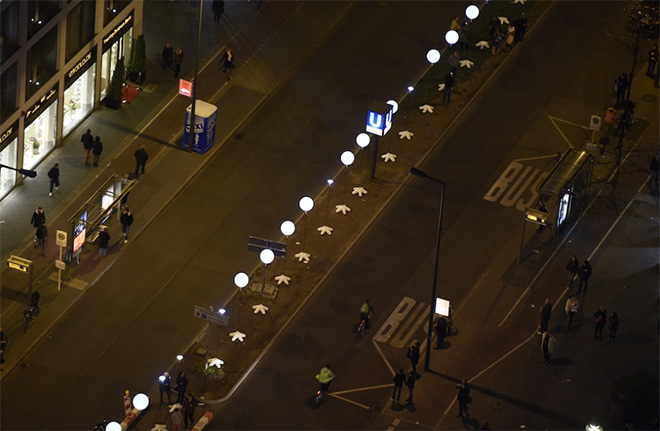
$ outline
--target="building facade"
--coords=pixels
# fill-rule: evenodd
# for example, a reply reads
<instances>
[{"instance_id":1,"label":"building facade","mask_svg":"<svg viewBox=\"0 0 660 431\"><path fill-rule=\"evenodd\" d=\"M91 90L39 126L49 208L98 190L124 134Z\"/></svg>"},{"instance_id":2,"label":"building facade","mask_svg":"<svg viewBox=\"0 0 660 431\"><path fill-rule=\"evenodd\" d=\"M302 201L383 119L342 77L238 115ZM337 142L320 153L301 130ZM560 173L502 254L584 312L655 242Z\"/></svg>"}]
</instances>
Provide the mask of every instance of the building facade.
<instances>
[{"instance_id":1,"label":"building facade","mask_svg":"<svg viewBox=\"0 0 660 431\"><path fill-rule=\"evenodd\" d=\"M142 31L143 2L139 0L2 0L0 4L0 164L22 169L33 169L98 106L105 96L117 61L121 58L129 65L134 40ZM2 169L0 173L0 199L22 180L21 175L11 169Z\"/></svg>"}]
</instances>

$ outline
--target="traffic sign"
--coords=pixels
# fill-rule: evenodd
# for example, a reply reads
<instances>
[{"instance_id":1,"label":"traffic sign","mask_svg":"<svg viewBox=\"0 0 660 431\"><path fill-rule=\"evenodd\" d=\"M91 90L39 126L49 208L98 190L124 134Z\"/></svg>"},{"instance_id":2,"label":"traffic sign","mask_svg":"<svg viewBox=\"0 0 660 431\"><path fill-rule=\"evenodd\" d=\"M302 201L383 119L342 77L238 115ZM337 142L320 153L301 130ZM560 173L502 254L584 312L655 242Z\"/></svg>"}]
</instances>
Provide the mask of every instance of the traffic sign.
<instances>
[{"instance_id":1,"label":"traffic sign","mask_svg":"<svg viewBox=\"0 0 660 431\"><path fill-rule=\"evenodd\" d=\"M263 249L271 249L276 257L286 257L286 244L284 243L274 241L250 236L248 242L248 252L260 253Z\"/></svg>"},{"instance_id":2,"label":"traffic sign","mask_svg":"<svg viewBox=\"0 0 660 431\"><path fill-rule=\"evenodd\" d=\"M56 233L56 245L60 247L66 247L67 245L67 234L65 231L57 230Z\"/></svg>"},{"instance_id":3,"label":"traffic sign","mask_svg":"<svg viewBox=\"0 0 660 431\"><path fill-rule=\"evenodd\" d=\"M194 306L194 316L198 317L205 320L224 326L228 326L229 322L229 317L218 313L208 309L203 308L198 306Z\"/></svg>"}]
</instances>

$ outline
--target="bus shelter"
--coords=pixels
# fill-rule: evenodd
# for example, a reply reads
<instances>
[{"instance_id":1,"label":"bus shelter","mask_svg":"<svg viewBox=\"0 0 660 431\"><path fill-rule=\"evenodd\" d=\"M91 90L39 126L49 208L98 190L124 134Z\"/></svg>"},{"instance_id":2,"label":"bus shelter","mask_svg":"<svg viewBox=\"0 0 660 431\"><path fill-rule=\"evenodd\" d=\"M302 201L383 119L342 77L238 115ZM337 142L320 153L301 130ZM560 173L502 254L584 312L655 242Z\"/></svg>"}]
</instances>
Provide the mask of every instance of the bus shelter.
<instances>
[{"instance_id":1,"label":"bus shelter","mask_svg":"<svg viewBox=\"0 0 660 431\"><path fill-rule=\"evenodd\" d=\"M585 209L590 195L591 181L594 162L594 156L585 151L570 149L562 157L538 189L541 195L541 199L545 202L549 209L550 222L555 227L554 233L555 239L567 228L573 225Z\"/></svg>"},{"instance_id":2,"label":"bus shelter","mask_svg":"<svg viewBox=\"0 0 660 431\"><path fill-rule=\"evenodd\" d=\"M114 213L118 219L121 213L121 207L131 189L135 186L137 180L131 179L130 175L118 176L114 173L74 214L69 220L69 231L66 257L69 262L75 259L79 263L79 256L86 243L94 243L102 227L106 226Z\"/></svg>"}]
</instances>

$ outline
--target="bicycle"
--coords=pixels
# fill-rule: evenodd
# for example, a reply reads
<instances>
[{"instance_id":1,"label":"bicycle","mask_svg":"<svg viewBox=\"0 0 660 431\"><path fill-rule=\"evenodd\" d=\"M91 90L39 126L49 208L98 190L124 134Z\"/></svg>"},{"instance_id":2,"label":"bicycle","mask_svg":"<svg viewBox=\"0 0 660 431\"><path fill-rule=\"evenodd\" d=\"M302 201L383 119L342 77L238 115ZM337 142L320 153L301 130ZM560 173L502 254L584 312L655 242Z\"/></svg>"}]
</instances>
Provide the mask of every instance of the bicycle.
<instances>
[{"instance_id":1,"label":"bicycle","mask_svg":"<svg viewBox=\"0 0 660 431\"><path fill-rule=\"evenodd\" d=\"M329 391L329 389L331 385L334 380L334 376L329 382L325 384L321 384L321 386L319 390L318 390L316 394L315 401L317 406L324 402L327 395Z\"/></svg>"},{"instance_id":2,"label":"bicycle","mask_svg":"<svg viewBox=\"0 0 660 431\"><path fill-rule=\"evenodd\" d=\"M360 323L357 328L356 332L358 336L358 338L361 338L365 334L368 329L368 323L372 318L372 313L370 313L365 317L367 318L362 318Z\"/></svg>"},{"instance_id":3,"label":"bicycle","mask_svg":"<svg viewBox=\"0 0 660 431\"><path fill-rule=\"evenodd\" d=\"M30 305L32 306L27 307L25 311L24 312L24 325L23 325L24 332L25 334L30 324L34 318L36 318L39 313L40 310L38 306Z\"/></svg>"}]
</instances>

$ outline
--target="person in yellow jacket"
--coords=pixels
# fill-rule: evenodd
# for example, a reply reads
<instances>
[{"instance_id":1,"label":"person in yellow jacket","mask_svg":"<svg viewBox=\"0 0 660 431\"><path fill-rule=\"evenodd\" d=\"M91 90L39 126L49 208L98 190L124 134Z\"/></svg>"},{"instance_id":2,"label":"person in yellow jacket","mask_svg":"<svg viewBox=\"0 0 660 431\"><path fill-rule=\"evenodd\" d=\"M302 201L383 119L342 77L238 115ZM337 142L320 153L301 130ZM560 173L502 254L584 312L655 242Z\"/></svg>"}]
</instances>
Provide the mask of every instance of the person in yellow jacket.
<instances>
[{"instance_id":1,"label":"person in yellow jacket","mask_svg":"<svg viewBox=\"0 0 660 431\"><path fill-rule=\"evenodd\" d=\"M369 329L370 326L369 323L370 318L373 311L373 307L370 304L370 303L369 299L366 299L364 303L362 305L360 309L360 319L365 322L365 329Z\"/></svg>"},{"instance_id":2,"label":"person in yellow jacket","mask_svg":"<svg viewBox=\"0 0 660 431\"><path fill-rule=\"evenodd\" d=\"M321 392L328 392L330 384L335 377L335 376L331 370L329 365L326 364L320 371L320 372L317 376L316 374L316 378L321 385Z\"/></svg>"}]
</instances>

